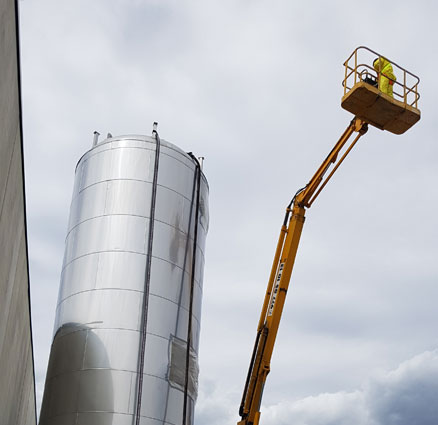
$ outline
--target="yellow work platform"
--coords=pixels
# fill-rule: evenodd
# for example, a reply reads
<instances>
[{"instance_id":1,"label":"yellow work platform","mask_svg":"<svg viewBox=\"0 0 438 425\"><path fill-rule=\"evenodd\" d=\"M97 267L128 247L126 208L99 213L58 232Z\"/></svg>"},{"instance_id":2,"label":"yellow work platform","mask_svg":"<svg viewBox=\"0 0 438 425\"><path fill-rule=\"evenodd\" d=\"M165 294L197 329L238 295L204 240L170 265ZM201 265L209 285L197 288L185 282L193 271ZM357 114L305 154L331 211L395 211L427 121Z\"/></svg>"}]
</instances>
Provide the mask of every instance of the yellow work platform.
<instances>
[{"instance_id":1,"label":"yellow work platform","mask_svg":"<svg viewBox=\"0 0 438 425\"><path fill-rule=\"evenodd\" d=\"M361 119L378 128L389 131L395 134L402 134L416 123L420 119L421 115L420 110L403 102L397 100L382 92L377 88L362 81L355 84L347 94L342 97L341 106Z\"/></svg>"},{"instance_id":2,"label":"yellow work platform","mask_svg":"<svg viewBox=\"0 0 438 425\"><path fill-rule=\"evenodd\" d=\"M364 121L382 130L386 130L395 134L402 134L420 120L421 114L418 108L418 101L420 97L418 90L419 78L399 65L378 53L364 46L360 46L354 50L348 59L344 62L345 74L343 82L344 92L341 102L342 107ZM385 87L384 80L390 80L391 89L390 93ZM381 63L385 64L383 70L380 69Z\"/></svg>"}]
</instances>

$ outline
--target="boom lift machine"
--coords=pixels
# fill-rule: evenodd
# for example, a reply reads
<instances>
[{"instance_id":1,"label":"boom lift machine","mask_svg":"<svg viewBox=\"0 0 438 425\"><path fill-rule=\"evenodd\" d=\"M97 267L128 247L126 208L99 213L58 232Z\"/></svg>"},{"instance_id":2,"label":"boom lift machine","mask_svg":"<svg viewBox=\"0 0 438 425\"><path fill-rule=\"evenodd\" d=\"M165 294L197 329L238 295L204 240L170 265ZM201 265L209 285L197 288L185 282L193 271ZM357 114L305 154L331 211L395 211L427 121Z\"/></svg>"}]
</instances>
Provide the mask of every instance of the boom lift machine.
<instances>
[{"instance_id":1,"label":"boom lift machine","mask_svg":"<svg viewBox=\"0 0 438 425\"><path fill-rule=\"evenodd\" d=\"M310 208L317 197L361 136L367 132L369 124L395 134L402 134L415 124L421 116L418 106L419 95L418 90L419 78L405 69L365 46L357 47L344 63L345 73L343 82L344 92L341 102L342 107L355 115L353 119L334 147L305 187L297 191L295 195L287 207L276 250L258 325L255 343L239 411L241 418L237 425L259 425L260 409L264 386L270 369L270 362L280 321L305 217L306 208ZM390 62L398 79L389 81L393 88L393 97L379 90L382 78L388 78L385 74L377 71L369 64L373 62L373 57ZM348 141L353 134L357 134L347 148ZM326 178L326 172L333 166L331 171ZM360 62L368 56L370 60Z\"/></svg>"}]
</instances>

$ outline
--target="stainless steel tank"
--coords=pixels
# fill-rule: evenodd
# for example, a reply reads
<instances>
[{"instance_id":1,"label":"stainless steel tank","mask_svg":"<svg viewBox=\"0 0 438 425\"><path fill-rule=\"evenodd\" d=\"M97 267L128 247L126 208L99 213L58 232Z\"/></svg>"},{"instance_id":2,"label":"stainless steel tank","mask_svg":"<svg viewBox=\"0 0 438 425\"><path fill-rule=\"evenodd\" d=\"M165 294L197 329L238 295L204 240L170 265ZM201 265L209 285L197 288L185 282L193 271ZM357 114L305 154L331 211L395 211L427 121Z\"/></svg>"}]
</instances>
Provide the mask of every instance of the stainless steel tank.
<instances>
[{"instance_id":1,"label":"stainless steel tank","mask_svg":"<svg viewBox=\"0 0 438 425\"><path fill-rule=\"evenodd\" d=\"M77 166L56 315L53 338L39 425L123 425L192 424L197 391L198 360L205 240L208 229L208 185L196 159L170 143L160 139L155 131L154 137L140 136L111 137L96 145L81 158Z\"/></svg>"}]
</instances>

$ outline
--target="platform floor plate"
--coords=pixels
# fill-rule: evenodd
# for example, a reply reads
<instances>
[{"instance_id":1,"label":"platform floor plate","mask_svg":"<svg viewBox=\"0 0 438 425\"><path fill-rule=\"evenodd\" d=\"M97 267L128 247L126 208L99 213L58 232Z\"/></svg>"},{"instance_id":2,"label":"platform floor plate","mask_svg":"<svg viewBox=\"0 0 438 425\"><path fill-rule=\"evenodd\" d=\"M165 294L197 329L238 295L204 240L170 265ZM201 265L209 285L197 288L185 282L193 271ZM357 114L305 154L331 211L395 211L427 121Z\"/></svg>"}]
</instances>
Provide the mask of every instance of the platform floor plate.
<instances>
[{"instance_id":1,"label":"platform floor plate","mask_svg":"<svg viewBox=\"0 0 438 425\"><path fill-rule=\"evenodd\" d=\"M381 92L376 88L364 82L360 82L355 84L351 90L342 98L341 105L343 108L372 125L380 129L389 131L395 134L402 134L416 123L420 119L421 115L420 110L411 106L405 104Z\"/></svg>"}]
</instances>

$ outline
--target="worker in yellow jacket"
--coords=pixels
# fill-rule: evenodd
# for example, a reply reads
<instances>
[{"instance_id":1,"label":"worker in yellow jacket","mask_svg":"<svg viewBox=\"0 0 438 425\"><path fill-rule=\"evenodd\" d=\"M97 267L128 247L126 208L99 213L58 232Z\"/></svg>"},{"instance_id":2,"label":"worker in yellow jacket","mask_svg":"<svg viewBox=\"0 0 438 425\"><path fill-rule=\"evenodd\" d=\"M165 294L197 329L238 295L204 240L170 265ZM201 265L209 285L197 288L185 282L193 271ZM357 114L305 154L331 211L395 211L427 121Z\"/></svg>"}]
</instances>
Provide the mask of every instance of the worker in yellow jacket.
<instances>
[{"instance_id":1,"label":"worker in yellow jacket","mask_svg":"<svg viewBox=\"0 0 438 425\"><path fill-rule=\"evenodd\" d=\"M379 76L379 90L388 95L393 97L393 85L396 80L391 63L383 57L379 57L374 60L373 65L374 68L377 72Z\"/></svg>"}]
</instances>

